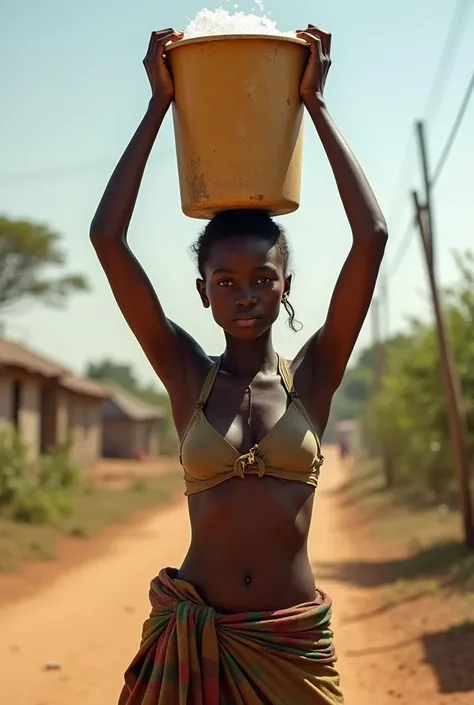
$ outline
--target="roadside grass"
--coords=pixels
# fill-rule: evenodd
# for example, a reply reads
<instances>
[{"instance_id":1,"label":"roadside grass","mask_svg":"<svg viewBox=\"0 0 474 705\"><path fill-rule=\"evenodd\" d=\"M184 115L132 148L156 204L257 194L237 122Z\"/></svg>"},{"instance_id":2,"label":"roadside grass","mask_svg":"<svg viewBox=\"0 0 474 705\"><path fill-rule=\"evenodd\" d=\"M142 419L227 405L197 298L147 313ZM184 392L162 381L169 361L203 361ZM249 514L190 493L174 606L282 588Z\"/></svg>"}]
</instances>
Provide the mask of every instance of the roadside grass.
<instances>
[{"instance_id":1,"label":"roadside grass","mask_svg":"<svg viewBox=\"0 0 474 705\"><path fill-rule=\"evenodd\" d=\"M349 478L338 491L341 503L354 506L364 518L364 523L376 542L386 545L390 555L397 554L396 558L381 562L378 566L378 579L381 584L385 584L393 597L406 597L412 594L436 594L442 591L456 592L461 597L465 598L474 605L474 554L466 551L462 539L462 526L460 512L445 504L434 504L427 501L406 484L389 490L385 489L381 466L376 460L360 458L355 460L348 473Z\"/></svg>"},{"instance_id":2,"label":"roadside grass","mask_svg":"<svg viewBox=\"0 0 474 705\"><path fill-rule=\"evenodd\" d=\"M47 561L55 559L60 541L65 537L89 539L97 535L108 525L125 521L138 511L153 507L159 507L171 501L181 490L182 479L179 473L173 471L154 478L135 478L119 489L108 489L102 486L98 487L88 484L81 490L75 500L73 513L55 522L36 525L19 522L0 517L0 571L8 572L17 570L28 561Z\"/></svg>"}]
</instances>

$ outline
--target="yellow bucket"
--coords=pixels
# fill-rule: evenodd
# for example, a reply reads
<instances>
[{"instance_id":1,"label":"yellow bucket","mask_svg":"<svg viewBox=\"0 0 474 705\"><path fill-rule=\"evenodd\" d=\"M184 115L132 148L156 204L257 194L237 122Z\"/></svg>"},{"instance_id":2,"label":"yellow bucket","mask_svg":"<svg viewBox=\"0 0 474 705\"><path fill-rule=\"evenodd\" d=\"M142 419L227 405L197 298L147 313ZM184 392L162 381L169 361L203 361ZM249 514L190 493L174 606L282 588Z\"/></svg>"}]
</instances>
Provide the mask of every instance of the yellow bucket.
<instances>
[{"instance_id":1,"label":"yellow bucket","mask_svg":"<svg viewBox=\"0 0 474 705\"><path fill-rule=\"evenodd\" d=\"M308 57L308 46L303 40L278 36L254 35L220 35L185 40L167 46L167 55L175 86L173 114L182 209L188 217L210 219L218 212L229 209L251 208L264 209L277 216L295 211L299 207L302 158L303 108L299 93L300 82Z\"/></svg>"}]
</instances>

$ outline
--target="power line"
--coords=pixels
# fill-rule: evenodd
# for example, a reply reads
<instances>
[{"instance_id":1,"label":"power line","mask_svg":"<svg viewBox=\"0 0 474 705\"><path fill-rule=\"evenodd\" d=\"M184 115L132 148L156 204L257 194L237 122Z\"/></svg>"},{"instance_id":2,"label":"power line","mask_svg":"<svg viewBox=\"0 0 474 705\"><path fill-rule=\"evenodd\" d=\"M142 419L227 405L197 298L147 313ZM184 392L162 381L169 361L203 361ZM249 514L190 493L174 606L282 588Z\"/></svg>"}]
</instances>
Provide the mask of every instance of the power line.
<instances>
[{"instance_id":1,"label":"power line","mask_svg":"<svg viewBox=\"0 0 474 705\"><path fill-rule=\"evenodd\" d=\"M390 207L387 212L389 224L393 222L395 216L399 217L400 209L399 203L402 190L404 193L406 189L407 173L411 162L412 152L412 140L409 135L407 139L407 144L403 160L398 175L396 182L396 185ZM401 223L397 222L395 227L398 232Z\"/></svg>"},{"instance_id":2,"label":"power line","mask_svg":"<svg viewBox=\"0 0 474 705\"><path fill-rule=\"evenodd\" d=\"M110 166L113 160L107 159L97 159L92 161L57 165L55 166L43 167L0 173L0 181L33 178L61 177L80 173L84 171L93 170L106 166Z\"/></svg>"},{"instance_id":3,"label":"power line","mask_svg":"<svg viewBox=\"0 0 474 705\"><path fill-rule=\"evenodd\" d=\"M398 269L406 254L411 243L411 239L413 235L414 230L414 226L411 218L405 231L404 235L399 244L398 248L394 257L393 258L388 270L388 279L390 280L394 275Z\"/></svg>"},{"instance_id":4,"label":"power line","mask_svg":"<svg viewBox=\"0 0 474 705\"><path fill-rule=\"evenodd\" d=\"M20 180L42 178L60 178L70 176L79 175L83 172L99 170L106 167L109 168L115 164L118 158L102 158L83 162L69 163L46 167L41 167L9 172L0 172L0 181ZM173 152L172 147L155 149L155 154L159 154L162 158L167 157Z\"/></svg>"},{"instance_id":5,"label":"power line","mask_svg":"<svg viewBox=\"0 0 474 705\"><path fill-rule=\"evenodd\" d=\"M445 166L463 121L471 98L474 91L474 70L464 95L447 139L430 180L431 186L435 186ZM411 220L401 241L388 272L388 278L391 279L399 267L404 258L409 245L411 236L413 231L413 224Z\"/></svg>"},{"instance_id":6,"label":"power line","mask_svg":"<svg viewBox=\"0 0 474 705\"><path fill-rule=\"evenodd\" d=\"M458 0L452 18L451 22L440 56L426 104L424 114L424 119L433 122L435 119L441 103L442 96L446 88L448 79L452 69L457 50L460 44L460 38L467 24L467 19L472 6L472 0Z\"/></svg>"},{"instance_id":7,"label":"power line","mask_svg":"<svg viewBox=\"0 0 474 705\"><path fill-rule=\"evenodd\" d=\"M472 7L472 0L458 0L452 18L434 75L424 110L424 118L434 120L438 109L441 102L460 42L459 40L466 26L468 14ZM410 218L410 223L401 241L394 258L394 263L389 267L387 276L389 280L398 269L407 251L413 226ZM406 184L405 175L411 160L411 139L409 138L394 196L394 207L390 209L390 214L397 206L398 196L402 187ZM458 125L453 129L434 173L437 179L449 154L451 148L455 138L469 101L470 94L465 106L461 106L461 117ZM471 93L474 86L469 85ZM433 186L436 181L433 176Z\"/></svg>"},{"instance_id":8,"label":"power line","mask_svg":"<svg viewBox=\"0 0 474 705\"><path fill-rule=\"evenodd\" d=\"M474 91L474 70L471 77L445 144L432 175L430 179L431 186L435 186L445 166L463 121L471 98ZM389 268L388 279L392 278L393 274L397 271L407 251L413 227L411 220L394 258L394 262Z\"/></svg>"},{"instance_id":9,"label":"power line","mask_svg":"<svg viewBox=\"0 0 474 705\"><path fill-rule=\"evenodd\" d=\"M455 119L452 127L431 178L431 185L434 186L438 180L442 172L452 148L462 123L474 89L474 70Z\"/></svg>"}]
</instances>

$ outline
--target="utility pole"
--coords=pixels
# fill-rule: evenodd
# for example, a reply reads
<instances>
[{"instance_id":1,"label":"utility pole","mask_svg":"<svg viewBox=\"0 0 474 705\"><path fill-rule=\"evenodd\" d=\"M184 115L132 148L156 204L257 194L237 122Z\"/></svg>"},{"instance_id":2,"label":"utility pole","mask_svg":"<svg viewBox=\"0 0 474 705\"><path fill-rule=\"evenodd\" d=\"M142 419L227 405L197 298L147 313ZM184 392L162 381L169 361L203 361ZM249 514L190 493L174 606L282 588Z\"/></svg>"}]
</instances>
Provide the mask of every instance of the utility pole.
<instances>
[{"instance_id":1,"label":"utility pole","mask_svg":"<svg viewBox=\"0 0 474 705\"><path fill-rule=\"evenodd\" d=\"M432 194L423 122L417 122L417 128L425 191L425 202L421 204L417 191L412 193L416 219L419 228L426 264L435 318L437 339L442 371L442 376L451 444L458 481L465 545L468 550L474 550L474 529L469 477L470 472L468 432L460 382L454 360L453 352L447 332L444 314L440 300L436 278L435 257L434 224L432 202Z\"/></svg>"},{"instance_id":2,"label":"utility pole","mask_svg":"<svg viewBox=\"0 0 474 705\"><path fill-rule=\"evenodd\" d=\"M380 288L381 290L381 296L383 304L383 313L384 329L382 335L382 342L385 348L386 341L390 339L391 328L390 325L390 304L389 295L388 274L386 269L384 269L381 274Z\"/></svg>"},{"instance_id":3,"label":"utility pole","mask_svg":"<svg viewBox=\"0 0 474 705\"><path fill-rule=\"evenodd\" d=\"M382 380L385 367L385 346L381 339L380 312L380 304L379 300L374 298L371 305L372 319L373 351L374 387L374 396L380 392L382 385ZM381 449L382 459L385 482L385 486L388 488L393 486L394 482L393 464L391 460L390 454L385 442L382 440Z\"/></svg>"},{"instance_id":4,"label":"utility pole","mask_svg":"<svg viewBox=\"0 0 474 705\"><path fill-rule=\"evenodd\" d=\"M373 298L371 309L372 315L372 329L373 351L373 356L374 360L373 364L374 378L374 394L378 393L380 390L383 371L383 352L381 344L380 329L380 302L378 298Z\"/></svg>"}]
</instances>

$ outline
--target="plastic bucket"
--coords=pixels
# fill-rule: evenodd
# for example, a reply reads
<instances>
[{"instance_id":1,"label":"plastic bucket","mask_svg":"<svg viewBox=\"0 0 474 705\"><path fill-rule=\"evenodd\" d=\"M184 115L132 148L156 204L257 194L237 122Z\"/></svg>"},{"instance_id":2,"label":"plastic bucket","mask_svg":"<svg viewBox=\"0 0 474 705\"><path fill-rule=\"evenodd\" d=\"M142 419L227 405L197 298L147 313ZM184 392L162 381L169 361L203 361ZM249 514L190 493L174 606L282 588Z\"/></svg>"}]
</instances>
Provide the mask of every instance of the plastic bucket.
<instances>
[{"instance_id":1,"label":"plastic bucket","mask_svg":"<svg viewBox=\"0 0 474 705\"><path fill-rule=\"evenodd\" d=\"M295 211L299 207L302 159L303 123L303 108L299 93L300 82L308 57L308 45L302 40L277 36L255 35L226 35L183 40L167 46L167 55L175 86L173 116L182 210L188 217L209 219L222 210L242 208L264 209L276 216Z\"/></svg>"}]
</instances>

